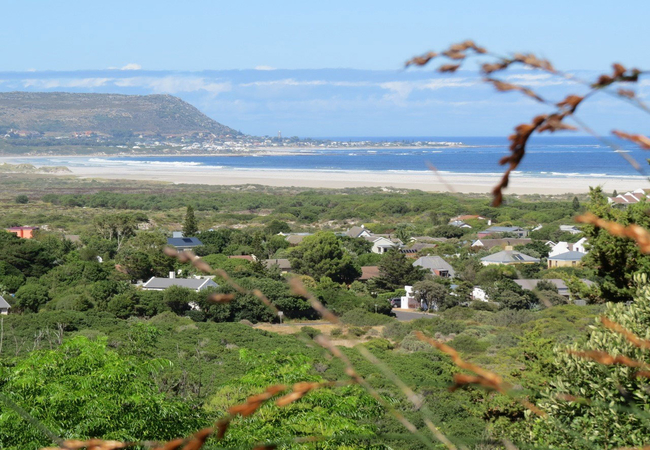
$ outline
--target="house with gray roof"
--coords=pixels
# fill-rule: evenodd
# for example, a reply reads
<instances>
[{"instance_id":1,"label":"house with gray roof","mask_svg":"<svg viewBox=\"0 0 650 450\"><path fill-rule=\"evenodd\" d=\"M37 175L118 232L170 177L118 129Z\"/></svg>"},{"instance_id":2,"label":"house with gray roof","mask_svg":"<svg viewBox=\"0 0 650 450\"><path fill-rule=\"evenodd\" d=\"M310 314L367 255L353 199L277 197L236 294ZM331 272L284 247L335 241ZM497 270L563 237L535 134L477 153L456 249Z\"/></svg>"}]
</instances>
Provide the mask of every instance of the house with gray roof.
<instances>
[{"instance_id":1,"label":"house with gray roof","mask_svg":"<svg viewBox=\"0 0 650 450\"><path fill-rule=\"evenodd\" d=\"M351 228L344 234L348 236L348 237L357 238L368 236L372 235L371 231L365 228L366 227L362 225L360 226L355 226Z\"/></svg>"},{"instance_id":2,"label":"house with gray roof","mask_svg":"<svg viewBox=\"0 0 650 450\"><path fill-rule=\"evenodd\" d=\"M509 249L492 254L485 257L481 258L481 263L486 266L489 265L503 265L526 264L532 264L539 263L541 259L535 258L512 249L512 247L506 247Z\"/></svg>"},{"instance_id":3,"label":"house with gray roof","mask_svg":"<svg viewBox=\"0 0 650 450\"><path fill-rule=\"evenodd\" d=\"M0 315L7 315L11 307L9 303L0 295Z\"/></svg>"},{"instance_id":4,"label":"house with gray roof","mask_svg":"<svg viewBox=\"0 0 650 450\"><path fill-rule=\"evenodd\" d=\"M587 254L577 251L568 251L552 256L548 256L548 268L565 267L572 267L581 265L583 257Z\"/></svg>"},{"instance_id":5,"label":"house with gray roof","mask_svg":"<svg viewBox=\"0 0 650 450\"><path fill-rule=\"evenodd\" d=\"M292 246L296 246L300 244L301 244L304 239L305 238L312 235L311 233L294 233L290 234L287 234L285 238L286 241Z\"/></svg>"},{"instance_id":6,"label":"house with gray roof","mask_svg":"<svg viewBox=\"0 0 650 450\"><path fill-rule=\"evenodd\" d=\"M528 231L520 227L512 226L494 226L479 232L477 235L479 239L489 236L494 235L498 235L506 233L511 234L519 238L524 238L528 236Z\"/></svg>"},{"instance_id":7,"label":"house with gray roof","mask_svg":"<svg viewBox=\"0 0 650 450\"><path fill-rule=\"evenodd\" d=\"M289 259L281 258L279 259L267 259L263 261L264 266L268 269L273 266L277 265L282 273L286 273L291 272L292 268L291 264Z\"/></svg>"},{"instance_id":8,"label":"house with gray roof","mask_svg":"<svg viewBox=\"0 0 650 450\"><path fill-rule=\"evenodd\" d=\"M162 291L173 286L176 286L191 289L197 292L204 290L211 287L218 287L218 284L214 282L211 278L192 278L184 279L172 277L169 278L153 277L151 279L142 285L142 289L149 290Z\"/></svg>"},{"instance_id":9,"label":"house with gray roof","mask_svg":"<svg viewBox=\"0 0 650 450\"><path fill-rule=\"evenodd\" d=\"M171 238L167 238L167 245L171 246L180 251L189 250L203 245L199 239L195 237L173 237Z\"/></svg>"},{"instance_id":10,"label":"house with gray roof","mask_svg":"<svg viewBox=\"0 0 650 450\"><path fill-rule=\"evenodd\" d=\"M425 256L416 260L412 265L422 267L431 271L435 275L445 278L452 278L455 276L455 272L452 266L442 258L439 256Z\"/></svg>"},{"instance_id":11,"label":"house with gray roof","mask_svg":"<svg viewBox=\"0 0 650 450\"><path fill-rule=\"evenodd\" d=\"M473 241L471 247L475 248L479 248L489 250L496 246L504 248L507 246L525 245L532 242L532 239L528 238L508 238L496 239L484 238Z\"/></svg>"}]
</instances>

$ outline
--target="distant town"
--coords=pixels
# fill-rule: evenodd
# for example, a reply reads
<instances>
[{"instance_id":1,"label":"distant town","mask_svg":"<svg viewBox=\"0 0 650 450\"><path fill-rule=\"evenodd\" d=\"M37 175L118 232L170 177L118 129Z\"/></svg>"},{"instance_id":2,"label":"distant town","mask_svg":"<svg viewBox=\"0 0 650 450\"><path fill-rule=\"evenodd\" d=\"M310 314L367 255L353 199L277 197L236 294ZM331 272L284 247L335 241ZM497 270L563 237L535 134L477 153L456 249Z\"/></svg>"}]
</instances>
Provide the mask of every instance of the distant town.
<instances>
[{"instance_id":1,"label":"distant town","mask_svg":"<svg viewBox=\"0 0 650 450\"><path fill-rule=\"evenodd\" d=\"M350 148L439 148L464 146L462 142L419 140L341 140L283 137L279 132L277 137L240 135L218 135L202 132L183 135L148 135L114 136L104 133L90 131L66 133L43 133L19 130L9 130L0 136L0 149L7 153L20 153L25 156L47 155L67 153L104 155L145 154L234 154L266 152L298 151L303 154L313 150Z\"/></svg>"}]
</instances>

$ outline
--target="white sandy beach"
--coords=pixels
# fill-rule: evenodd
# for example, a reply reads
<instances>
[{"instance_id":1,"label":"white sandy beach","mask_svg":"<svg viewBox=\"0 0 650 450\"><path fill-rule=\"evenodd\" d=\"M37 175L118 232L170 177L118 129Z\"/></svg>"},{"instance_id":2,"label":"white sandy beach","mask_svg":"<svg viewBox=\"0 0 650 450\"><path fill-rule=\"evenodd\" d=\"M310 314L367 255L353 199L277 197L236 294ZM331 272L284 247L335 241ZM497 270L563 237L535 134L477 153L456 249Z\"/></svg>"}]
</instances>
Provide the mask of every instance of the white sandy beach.
<instances>
[{"instance_id":1,"label":"white sandy beach","mask_svg":"<svg viewBox=\"0 0 650 450\"><path fill-rule=\"evenodd\" d=\"M230 169L153 167L144 168L128 166L69 167L74 175L85 178L94 178L163 181L184 184L229 185L253 184L288 187L333 188L364 187L377 187L415 189L432 192L489 193L501 177L495 175L473 174L444 174L439 176L432 172L405 172L401 173L380 171L370 172L315 171L295 170L234 170ZM641 188L650 187L648 181L640 177L625 178L605 177L529 177L513 174L507 193L552 195L570 193L587 193L590 186L601 185L607 191L616 190L620 192Z\"/></svg>"}]
</instances>

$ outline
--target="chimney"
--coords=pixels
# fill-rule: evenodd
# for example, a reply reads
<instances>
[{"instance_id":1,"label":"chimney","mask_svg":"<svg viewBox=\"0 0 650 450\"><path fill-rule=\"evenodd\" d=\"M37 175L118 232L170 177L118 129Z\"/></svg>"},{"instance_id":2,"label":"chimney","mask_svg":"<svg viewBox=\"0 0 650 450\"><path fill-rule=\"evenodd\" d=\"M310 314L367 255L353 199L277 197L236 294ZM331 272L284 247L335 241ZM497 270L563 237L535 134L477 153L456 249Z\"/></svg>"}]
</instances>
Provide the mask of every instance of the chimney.
<instances>
[{"instance_id":1,"label":"chimney","mask_svg":"<svg viewBox=\"0 0 650 450\"><path fill-rule=\"evenodd\" d=\"M170 271L169 274L169 278L171 279L175 279L175 273L174 271Z\"/></svg>"}]
</instances>

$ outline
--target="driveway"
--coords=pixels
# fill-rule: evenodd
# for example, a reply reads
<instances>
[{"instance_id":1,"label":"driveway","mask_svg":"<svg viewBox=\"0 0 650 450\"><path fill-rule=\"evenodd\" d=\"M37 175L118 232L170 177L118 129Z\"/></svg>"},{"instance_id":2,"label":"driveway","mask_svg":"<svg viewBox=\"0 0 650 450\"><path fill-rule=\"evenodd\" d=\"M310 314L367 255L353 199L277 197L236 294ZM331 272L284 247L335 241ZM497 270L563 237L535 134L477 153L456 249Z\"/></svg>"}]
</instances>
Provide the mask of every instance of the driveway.
<instances>
[{"instance_id":1,"label":"driveway","mask_svg":"<svg viewBox=\"0 0 650 450\"><path fill-rule=\"evenodd\" d=\"M409 321L422 318L426 318L431 319L438 316L436 314L430 313L419 312L409 311L401 309L393 309L392 312L395 313L396 317L399 321Z\"/></svg>"}]
</instances>

